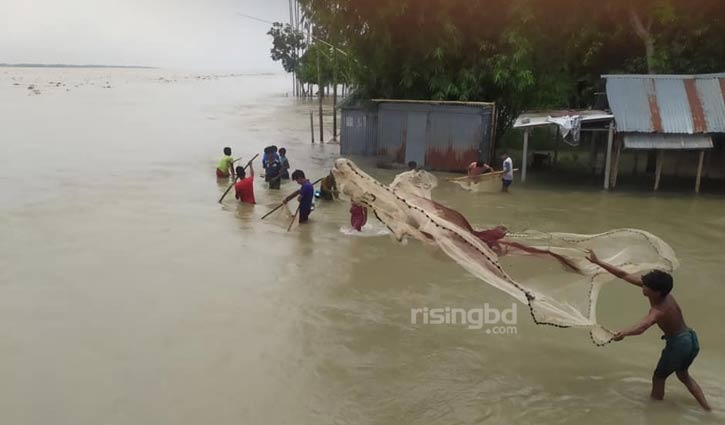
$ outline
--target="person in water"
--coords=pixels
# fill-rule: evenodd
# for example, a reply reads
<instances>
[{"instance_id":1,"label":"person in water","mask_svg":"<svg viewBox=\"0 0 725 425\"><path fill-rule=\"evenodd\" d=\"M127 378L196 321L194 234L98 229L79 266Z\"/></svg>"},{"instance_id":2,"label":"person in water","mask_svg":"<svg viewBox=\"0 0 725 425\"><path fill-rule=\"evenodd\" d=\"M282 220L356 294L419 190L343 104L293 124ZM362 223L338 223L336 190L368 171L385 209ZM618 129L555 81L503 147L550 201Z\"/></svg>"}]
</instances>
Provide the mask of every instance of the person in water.
<instances>
[{"instance_id":1,"label":"person in water","mask_svg":"<svg viewBox=\"0 0 725 425\"><path fill-rule=\"evenodd\" d=\"M513 181L513 162L507 152L504 152L502 155L503 164L502 185L502 192L508 193L510 187Z\"/></svg>"},{"instance_id":2,"label":"person in water","mask_svg":"<svg viewBox=\"0 0 725 425\"><path fill-rule=\"evenodd\" d=\"M656 400L664 399L666 379L675 372L678 378L705 410L709 411L710 407L701 388L690 375L688 370L699 352L699 344L696 332L687 326L680 308L674 297L670 293L673 286L673 279L668 273L658 270L654 270L642 276L632 275L599 259L591 249L587 258L591 262L599 266L616 277L642 288L643 295L649 299L650 309L647 315L636 325L615 333L614 341L620 341L626 337L640 335L656 323L664 334L662 338L666 342L652 379L651 397Z\"/></svg>"},{"instance_id":3,"label":"person in water","mask_svg":"<svg viewBox=\"0 0 725 425\"><path fill-rule=\"evenodd\" d=\"M409 161L407 165L408 165L408 167L409 171L413 171L417 169L418 167L417 162L415 161Z\"/></svg>"},{"instance_id":4,"label":"person in water","mask_svg":"<svg viewBox=\"0 0 725 425\"><path fill-rule=\"evenodd\" d=\"M250 173L248 177L246 177L246 173L243 166L236 167L236 173L239 181L235 183L235 196L241 203L256 204L255 200L253 187L254 171L250 161L249 168Z\"/></svg>"},{"instance_id":5,"label":"person in water","mask_svg":"<svg viewBox=\"0 0 725 425\"><path fill-rule=\"evenodd\" d=\"M299 204L299 223L302 224L307 222L312 209L312 202L314 198L314 187L310 181L305 176L304 172L301 170L296 170L291 174L292 179L301 185L299 192L295 192L286 198L283 202L286 203L299 193L297 197Z\"/></svg>"},{"instance_id":6,"label":"person in water","mask_svg":"<svg viewBox=\"0 0 725 425\"><path fill-rule=\"evenodd\" d=\"M282 167L280 162L276 156L276 152L269 152L267 156L265 163L265 181L269 183L269 189L280 189L280 186L282 174Z\"/></svg>"},{"instance_id":7,"label":"person in water","mask_svg":"<svg viewBox=\"0 0 725 425\"><path fill-rule=\"evenodd\" d=\"M333 174L329 172L329 175L322 179L321 183L318 197L325 200L331 201L339 197L339 193L336 184L335 178Z\"/></svg>"},{"instance_id":8,"label":"person in water","mask_svg":"<svg viewBox=\"0 0 725 425\"><path fill-rule=\"evenodd\" d=\"M284 147L279 149L278 154L279 152L279 158L281 165L281 178L287 180L291 179L290 178L289 172L290 166L289 162L286 156L286 147L285 149Z\"/></svg>"},{"instance_id":9,"label":"person in water","mask_svg":"<svg viewBox=\"0 0 725 425\"><path fill-rule=\"evenodd\" d=\"M487 173L494 171L492 167L486 163L482 161L477 161L470 163L467 170L469 177L475 177Z\"/></svg>"},{"instance_id":10,"label":"person in water","mask_svg":"<svg viewBox=\"0 0 725 425\"><path fill-rule=\"evenodd\" d=\"M216 171L217 178L227 178L234 175L234 160L231 155L232 155L232 151L230 147L225 147L223 151L224 155L219 162Z\"/></svg>"},{"instance_id":11,"label":"person in water","mask_svg":"<svg viewBox=\"0 0 725 425\"><path fill-rule=\"evenodd\" d=\"M367 208L353 201L351 205L350 211L351 217L351 225L356 231L360 232L367 221Z\"/></svg>"}]
</instances>

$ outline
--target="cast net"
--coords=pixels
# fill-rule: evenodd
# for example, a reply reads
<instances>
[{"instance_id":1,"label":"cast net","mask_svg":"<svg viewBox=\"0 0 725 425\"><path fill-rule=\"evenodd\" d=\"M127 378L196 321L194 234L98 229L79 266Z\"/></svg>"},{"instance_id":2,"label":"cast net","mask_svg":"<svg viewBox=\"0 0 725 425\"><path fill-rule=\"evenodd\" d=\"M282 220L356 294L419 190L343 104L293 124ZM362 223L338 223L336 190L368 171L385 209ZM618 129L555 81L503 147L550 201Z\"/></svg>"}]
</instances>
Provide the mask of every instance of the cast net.
<instances>
[{"instance_id":1,"label":"cast net","mask_svg":"<svg viewBox=\"0 0 725 425\"><path fill-rule=\"evenodd\" d=\"M504 172L500 171L498 172L494 172L483 174L476 176L467 176L447 179L451 182L459 186L465 190L473 192L497 192L501 191L501 178Z\"/></svg>"},{"instance_id":2,"label":"cast net","mask_svg":"<svg viewBox=\"0 0 725 425\"><path fill-rule=\"evenodd\" d=\"M367 206L400 243L409 238L436 246L471 274L511 296L518 301L528 306L533 319L537 324L588 329L595 344L603 345L611 341L614 334L597 322L597 302L602 286L615 278L602 269L586 261L587 249L594 249L600 258L631 273L637 273L657 269L673 271L678 265L674 252L665 242L648 232L634 229L619 229L596 235L528 232L510 234L502 227L481 231L475 230L463 215L419 194L430 194L430 190L416 189L412 174L400 176L394 188L384 185L368 175L348 159L338 159L333 169L340 191L354 201Z\"/></svg>"}]
</instances>

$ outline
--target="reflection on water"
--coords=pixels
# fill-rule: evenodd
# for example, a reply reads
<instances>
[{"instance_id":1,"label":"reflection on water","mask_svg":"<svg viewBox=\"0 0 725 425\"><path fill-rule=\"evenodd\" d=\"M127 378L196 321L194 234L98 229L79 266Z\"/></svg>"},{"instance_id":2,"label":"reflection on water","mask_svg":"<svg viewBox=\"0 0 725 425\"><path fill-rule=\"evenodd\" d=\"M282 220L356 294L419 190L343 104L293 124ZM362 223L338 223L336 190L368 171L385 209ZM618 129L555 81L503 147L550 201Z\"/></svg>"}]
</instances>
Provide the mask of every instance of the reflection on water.
<instances>
[{"instance_id":1,"label":"reflection on water","mask_svg":"<svg viewBox=\"0 0 725 425\"><path fill-rule=\"evenodd\" d=\"M220 206L217 201L230 182L216 180L213 169L224 146L233 146L235 157L249 158L270 144L286 146L293 168L301 168L313 179L325 175L340 147L309 143L309 104L279 95L290 81L276 76L250 76L205 80L160 71L96 71L10 70L0 76L0 108L3 154L0 161L0 413L3 423L45 424L114 423L311 423L387 424L410 423L642 423L665 424L722 422L725 346L722 336L722 246L725 235L725 203L721 198L686 194L602 193L597 188L553 186L535 182L512 186L512 195L469 193L444 180L433 196L464 213L479 227L506 223L511 229L594 233L617 227L639 227L659 235L674 247L683 265L676 274L676 295L704 347L692 370L719 413L703 415L680 384L672 379L664 403L649 402L649 378L662 346L656 331L602 348L593 346L584 332L535 326L520 308L516 335L495 336L457 326L411 325L410 308L439 307L479 308L485 303L506 309L511 299L475 279L452 262L413 243L401 246L387 237L354 237L340 230L349 228L348 203L318 201L311 224L288 232L285 225L259 218L298 185L286 181L279 192L268 192L261 178L256 178L256 206L238 205L231 192ZM603 290L599 312L604 322L617 329L642 317L648 304L637 290L615 283ZM72 90L43 89L39 96L11 83L21 75L25 82L64 81ZM389 183L395 172L367 167L370 174Z\"/></svg>"}]
</instances>

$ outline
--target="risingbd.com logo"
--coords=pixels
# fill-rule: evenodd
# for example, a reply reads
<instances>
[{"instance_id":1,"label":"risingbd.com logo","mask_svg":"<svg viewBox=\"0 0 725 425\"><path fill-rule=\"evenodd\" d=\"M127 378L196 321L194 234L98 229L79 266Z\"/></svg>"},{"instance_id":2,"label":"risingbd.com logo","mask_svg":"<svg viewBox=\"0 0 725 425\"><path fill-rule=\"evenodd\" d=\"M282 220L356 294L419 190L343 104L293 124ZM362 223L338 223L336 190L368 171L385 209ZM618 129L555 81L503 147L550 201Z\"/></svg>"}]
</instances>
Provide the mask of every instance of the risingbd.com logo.
<instances>
[{"instance_id":1,"label":"risingbd.com logo","mask_svg":"<svg viewBox=\"0 0 725 425\"><path fill-rule=\"evenodd\" d=\"M477 330L483 330L485 327L485 334L504 335L517 334L517 303L512 303L510 308L504 309L500 309L493 307L487 303L479 308L461 308L449 307L431 308L427 307L417 308L411 308L411 324L416 325L453 325L464 326L468 329Z\"/></svg>"}]
</instances>

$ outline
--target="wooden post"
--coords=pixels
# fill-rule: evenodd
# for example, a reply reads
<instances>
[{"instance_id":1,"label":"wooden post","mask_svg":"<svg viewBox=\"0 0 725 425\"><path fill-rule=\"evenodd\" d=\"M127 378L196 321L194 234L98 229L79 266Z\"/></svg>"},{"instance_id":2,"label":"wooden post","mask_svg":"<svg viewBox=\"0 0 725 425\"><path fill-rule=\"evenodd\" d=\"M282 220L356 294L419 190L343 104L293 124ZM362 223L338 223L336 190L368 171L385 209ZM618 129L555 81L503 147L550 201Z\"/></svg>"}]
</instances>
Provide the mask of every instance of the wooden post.
<instances>
[{"instance_id":1,"label":"wooden post","mask_svg":"<svg viewBox=\"0 0 725 425\"><path fill-rule=\"evenodd\" d=\"M522 167L521 182L523 183L526 181L527 173L528 144L529 140L529 130L527 127L524 131L523 152L522 163Z\"/></svg>"},{"instance_id":2,"label":"wooden post","mask_svg":"<svg viewBox=\"0 0 725 425\"><path fill-rule=\"evenodd\" d=\"M655 190L656 192L659 188L660 181L663 162L663 157L664 151L662 150L658 150L657 153L655 176L654 192Z\"/></svg>"},{"instance_id":3,"label":"wooden post","mask_svg":"<svg viewBox=\"0 0 725 425\"><path fill-rule=\"evenodd\" d=\"M557 128L555 138L554 156L553 161L553 165L554 169L557 165L558 161L558 153L560 137L560 130L558 126L555 128Z\"/></svg>"},{"instance_id":4,"label":"wooden post","mask_svg":"<svg viewBox=\"0 0 725 425\"><path fill-rule=\"evenodd\" d=\"M313 145L315 143L314 130L313 113L314 112L310 111L310 121L311 137L311 141Z\"/></svg>"},{"instance_id":5,"label":"wooden post","mask_svg":"<svg viewBox=\"0 0 725 425\"><path fill-rule=\"evenodd\" d=\"M596 168L597 150L598 144L597 146L598 133L592 132L590 135L590 156L589 163L593 177L596 175Z\"/></svg>"},{"instance_id":6,"label":"wooden post","mask_svg":"<svg viewBox=\"0 0 725 425\"><path fill-rule=\"evenodd\" d=\"M705 150L701 150L699 154L699 158L698 163L696 181L695 192L698 193L700 192L700 187L701 181L702 171L704 160Z\"/></svg>"},{"instance_id":7,"label":"wooden post","mask_svg":"<svg viewBox=\"0 0 725 425\"><path fill-rule=\"evenodd\" d=\"M614 122L610 123L608 137L605 163L604 176L604 189L608 190L610 185L611 167L612 152L614 133Z\"/></svg>"},{"instance_id":8,"label":"wooden post","mask_svg":"<svg viewBox=\"0 0 725 425\"><path fill-rule=\"evenodd\" d=\"M637 176L638 172L639 153L635 150L634 155L633 172L631 173L635 176Z\"/></svg>"},{"instance_id":9,"label":"wooden post","mask_svg":"<svg viewBox=\"0 0 725 425\"><path fill-rule=\"evenodd\" d=\"M612 179L610 185L612 190L616 188L619 168L621 153L623 145L623 140L619 139L617 142L617 148L614 160L614 169L612 175Z\"/></svg>"},{"instance_id":10,"label":"wooden post","mask_svg":"<svg viewBox=\"0 0 725 425\"><path fill-rule=\"evenodd\" d=\"M333 57L334 61L333 66L333 140L337 140L337 112L336 108L337 104L337 60L336 49L333 49Z\"/></svg>"}]
</instances>

